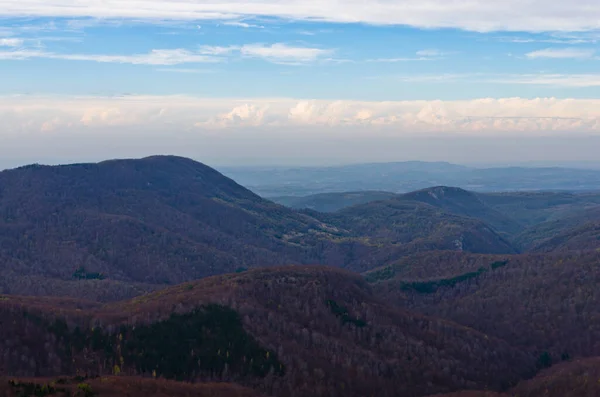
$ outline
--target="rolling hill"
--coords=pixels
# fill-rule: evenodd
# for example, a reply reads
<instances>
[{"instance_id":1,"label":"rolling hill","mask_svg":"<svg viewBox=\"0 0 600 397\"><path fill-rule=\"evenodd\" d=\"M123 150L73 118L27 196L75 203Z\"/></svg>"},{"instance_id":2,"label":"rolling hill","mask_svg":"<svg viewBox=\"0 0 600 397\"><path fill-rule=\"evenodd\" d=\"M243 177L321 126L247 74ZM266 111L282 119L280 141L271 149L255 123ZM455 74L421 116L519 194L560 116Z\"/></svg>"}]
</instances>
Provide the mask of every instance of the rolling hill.
<instances>
[{"instance_id":1,"label":"rolling hill","mask_svg":"<svg viewBox=\"0 0 600 397\"><path fill-rule=\"evenodd\" d=\"M82 373L90 376L109 375L157 377L182 381L218 381L233 382L273 396L363 396L375 393L379 396L413 395L418 396L467 388L506 388L535 373L535 357L528 352L512 348L508 343L453 323L395 309L379 300L362 277L341 270L319 266L289 267L261 269L238 274L213 277L174 287L127 301L101 306L67 300L42 300L6 296L0 299L0 351L4 352L0 364L5 375L55 377Z\"/></svg>"},{"instance_id":2,"label":"rolling hill","mask_svg":"<svg viewBox=\"0 0 600 397\"><path fill-rule=\"evenodd\" d=\"M551 362L559 362L566 357L579 357L600 356L600 296L596 288L600 280L600 251L571 251L552 254L532 254L511 256L507 262L491 263L483 271L467 269L448 275L429 277L392 277L386 280L372 279L381 297L402 307L428 315L447 319L473 328L525 348L535 348L539 355L547 351ZM441 266L431 261L428 265L435 268Z\"/></svg>"},{"instance_id":3,"label":"rolling hill","mask_svg":"<svg viewBox=\"0 0 600 397\"><path fill-rule=\"evenodd\" d=\"M188 159L172 156L155 156L137 160L114 160L93 164L78 164L59 166L32 165L0 173L0 292L15 294L55 295L76 297L91 294L98 300L123 299L185 281L262 266L294 264L326 264L363 272L384 265L411 253L434 249L451 249L487 253L509 253L515 250L490 227L475 219L455 215L430 205L414 202L379 202L361 205L333 214L291 210L260 197L209 167Z\"/></svg>"},{"instance_id":4,"label":"rolling hill","mask_svg":"<svg viewBox=\"0 0 600 397\"><path fill-rule=\"evenodd\" d=\"M438 186L417 191L405 194L399 197L405 200L419 201L442 209L454 214L477 219L493 227L498 231L510 236L523 230L522 225L517 221L485 204L477 194L458 188L442 186Z\"/></svg>"},{"instance_id":5,"label":"rolling hill","mask_svg":"<svg viewBox=\"0 0 600 397\"><path fill-rule=\"evenodd\" d=\"M0 173L0 269L13 271L22 276L42 276L64 280L76 278L98 278L100 274L112 280L156 284L171 284L248 267L318 261L324 255L299 241L288 242L283 236L290 233L300 237L315 232L326 238L337 231L308 216L294 212L261 198L205 165L183 158L160 156L136 160L117 160L94 164L79 164L63 166L30 166Z\"/></svg>"},{"instance_id":6,"label":"rolling hill","mask_svg":"<svg viewBox=\"0 0 600 397\"><path fill-rule=\"evenodd\" d=\"M356 191L358 192L327 193L305 196L286 196L269 198L275 202L288 207L296 209L309 209L321 212L334 212L344 208L367 203L374 201L380 201L390 199L397 195L393 193L374 191Z\"/></svg>"},{"instance_id":7,"label":"rolling hill","mask_svg":"<svg viewBox=\"0 0 600 397\"><path fill-rule=\"evenodd\" d=\"M577 250L600 248L600 206L588 207L587 206L577 211L573 210L559 218L554 220L544 222L533 226L527 229L522 233L516 236L515 241L516 244L531 252L548 252L572 249Z\"/></svg>"},{"instance_id":8,"label":"rolling hill","mask_svg":"<svg viewBox=\"0 0 600 397\"><path fill-rule=\"evenodd\" d=\"M355 266L351 268L366 271L374 268L373 264L388 264L404 256L427 251L443 250L466 251L476 253L505 254L517 253L512 245L488 225L476 219L453 214L444 210L421 202L394 199L351 207L320 218L327 222L349 231L353 236L367 236L372 241L378 242L380 246L367 260L359 257L356 263L366 263L363 268Z\"/></svg>"},{"instance_id":9,"label":"rolling hill","mask_svg":"<svg viewBox=\"0 0 600 397\"><path fill-rule=\"evenodd\" d=\"M250 389L244 388L234 384L218 383L206 383L190 384L179 382L147 379L132 377L112 376L87 378L82 376L71 377L6 379L0 379L0 396L7 397L40 396L73 397L85 397L89 396L108 397L185 397L193 396L198 397L261 397L262 395Z\"/></svg>"}]
</instances>

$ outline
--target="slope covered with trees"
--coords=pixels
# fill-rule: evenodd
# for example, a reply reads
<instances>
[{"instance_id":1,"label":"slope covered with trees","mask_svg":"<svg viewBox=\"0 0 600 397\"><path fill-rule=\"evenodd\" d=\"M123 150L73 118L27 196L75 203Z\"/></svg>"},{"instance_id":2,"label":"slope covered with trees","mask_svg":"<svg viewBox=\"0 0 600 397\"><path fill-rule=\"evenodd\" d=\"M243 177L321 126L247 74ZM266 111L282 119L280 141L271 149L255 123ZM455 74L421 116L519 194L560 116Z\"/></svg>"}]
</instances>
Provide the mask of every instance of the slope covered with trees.
<instances>
[{"instance_id":1,"label":"slope covered with trees","mask_svg":"<svg viewBox=\"0 0 600 397\"><path fill-rule=\"evenodd\" d=\"M558 362L570 357L591 356L600 356L600 297L597 286L600 281L600 252L570 252L558 254L513 256L505 265L481 272L466 273L454 278L409 280L395 279L379 282L376 289L388 300L406 308L429 315L448 319L502 339L524 348L534 348L538 357L547 365ZM436 288L406 288L407 282L429 285L435 283Z\"/></svg>"},{"instance_id":2,"label":"slope covered with trees","mask_svg":"<svg viewBox=\"0 0 600 397\"><path fill-rule=\"evenodd\" d=\"M376 394L380 396L422 395L465 388L506 388L535 373L535 357L524 351L512 348L508 343L452 323L396 310L378 300L362 278L347 272L323 267L295 267L291 266L216 277L175 287L127 301L84 311L67 302L52 311L50 303L6 297L0 302L2 310L0 317L10 326L1 328L4 373L17 376L55 376L68 373L162 377L169 379L203 381L233 381L274 396L362 396Z\"/></svg>"},{"instance_id":3,"label":"slope covered with trees","mask_svg":"<svg viewBox=\"0 0 600 397\"><path fill-rule=\"evenodd\" d=\"M93 164L79 164L60 166L29 166L0 173L0 269L4 282L0 282L0 292L43 295L80 296L81 284L89 286L98 299L107 300L109 295L122 299L169 285L213 275L233 272L254 267L290 264L324 264L362 271L378 267L411 253L433 249L451 249L478 252L510 253L515 250L488 226L476 220L455 215L429 205L413 202L391 202L366 204L332 215L310 212L297 212L263 199L207 166L187 159L170 156L157 156L138 160L116 160ZM112 293L102 296L101 288Z\"/></svg>"}]
</instances>

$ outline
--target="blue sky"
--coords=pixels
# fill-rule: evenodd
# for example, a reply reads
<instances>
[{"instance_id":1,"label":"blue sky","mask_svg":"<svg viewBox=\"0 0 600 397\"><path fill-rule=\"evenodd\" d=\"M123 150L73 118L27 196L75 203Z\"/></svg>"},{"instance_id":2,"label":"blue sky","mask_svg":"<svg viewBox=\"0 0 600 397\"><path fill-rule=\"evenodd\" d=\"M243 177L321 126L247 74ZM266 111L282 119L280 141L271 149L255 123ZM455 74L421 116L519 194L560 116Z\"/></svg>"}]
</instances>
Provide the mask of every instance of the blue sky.
<instances>
[{"instance_id":1,"label":"blue sky","mask_svg":"<svg viewBox=\"0 0 600 397\"><path fill-rule=\"evenodd\" d=\"M184 149L189 140L211 144L214 134L251 132L266 145L274 135L302 133L307 142L321 135L337 136L405 137L414 135L498 137L585 136L600 134L600 4L595 0L578 0L575 5L555 0L504 1L476 0L342 0L247 0L105 1L97 0L0 0L0 134L19 147L27 147L23 142L47 133L60 138L75 132L89 134L90 140L115 135L134 141L138 130L156 131L155 137L177 133ZM159 152L161 147L158 141L146 151ZM84 140L72 152L86 152ZM257 152L255 158L264 158L265 153Z\"/></svg>"},{"instance_id":2,"label":"blue sky","mask_svg":"<svg viewBox=\"0 0 600 397\"><path fill-rule=\"evenodd\" d=\"M599 48L600 32L475 32L453 28L425 29L420 27L296 21L260 17L228 20L166 21L97 20L88 18L41 18L5 17L2 21L0 56L0 72L5 78L0 90L2 94L43 93L98 95L142 94L147 95L183 94L216 97L286 97L322 99L395 100L435 99L450 100L489 97L536 97L595 98L600 87L600 53ZM164 51L163 57L151 51Z\"/></svg>"}]
</instances>

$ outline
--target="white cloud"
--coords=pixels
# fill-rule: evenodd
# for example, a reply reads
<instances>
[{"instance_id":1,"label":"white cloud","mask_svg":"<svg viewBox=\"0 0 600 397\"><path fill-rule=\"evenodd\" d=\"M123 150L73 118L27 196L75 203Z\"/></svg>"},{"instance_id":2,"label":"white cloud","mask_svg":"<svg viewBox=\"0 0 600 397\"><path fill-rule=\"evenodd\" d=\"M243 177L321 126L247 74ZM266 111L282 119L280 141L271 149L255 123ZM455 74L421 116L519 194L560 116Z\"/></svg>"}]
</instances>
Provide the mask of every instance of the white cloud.
<instances>
[{"instance_id":1,"label":"white cloud","mask_svg":"<svg viewBox=\"0 0 600 397\"><path fill-rule=\"evenodd\" d=\"M405 25L423 28L456 28L474 31L521 31L528 32L551 31L587 31L600 29L600 7L597 0L578 0L574 2L566 2L562 0L510 0L498 1L482 0L460 1L436 0L372 0L367 3L363 0L289 0L284 2L277 0L214 0L209 2L202 0L146 0L142 3L136 0L121 0L117 2L109 2L102 0L88 0L84 2L73 0L3 0L0 9L0 16L88 17L103 18L119 18L157 20L196 20L205 19L237 21L258 16L290 19L356 23Z\"/></svg>"},{"instance_id":2,"label":"white cloud","mask_svg":"<svg viewBox=\"0 0 600 397\"><path fill-rule=\"evenodd\" d=\"M322 57L332 53L332 50L306 47L295 47L280 43L270 45L256 44L251 44L245 45L240 48L240 51L243 56L262 58L271 62L276 63L288 64L292 63L305 63L315 61Z\"/></svg>"},{"instance_id":3,"label":"white cloud","mask_svg":"<svg viewBox=\"0 0 600 397\"><path fill-rule=\"evenodd\" d=\"M246 28L246 29L250 28L259 29L264 29L264 26L260 25L252 24L240 21L227 21L223 23L223 25L237 27Z\"/></svg>"},{"instance_id":4,"label":"white cloud","mask_svg":"<svg viewBox=\"0 0 600 397\"><path fill-rule=\"evenodd\" d=\"M441 51L436 49L427 49L423 50L417 51L416 55L420 57L432 57L430 58L437 57L442 57L446 55L447 53Z\"/></svg>"},{"instance_id":5,"label":"white cloud","mask_svg":"<svg viewBox=\"0 0 600 397\"><path fill-rule=\"evenodd\" d=\"M398 57L394 58L382 58L370 59L366 61L368 62L389 63L413 62L424 61L429 61L433 60L433 58L425 57Z\"/></svg>"},{"instance_id":6,"label":"white cloud","mask_svg":"<svg viewBox=\"0 0 600 397\"><path fill-rule=\"evenodd\" d=\"M594 49L566 48L549 48L531 52L526 54L526 57L532 59L544 58L561 59L588 59L593 57L595 53Z\"/></svg>"},{"instance_id":7,"label":"white cloud","mask_svg":"<svg viewBox=\"0 0 600 397\"><path fill-rule=\"evenodd\" d=\"M573 88L596 87L600 87L600 74L529 74L527 75L506 75L494 77L489 77L484 81L493 83L508 84L533 85L562 87Z\"/></svg>"},{"instance_id":8,"label":"white cloud","mask_svg":"<svg viewBox=\"0 0 600 397\"><path fill-rule=\"evenodd\" d=\"M201 46L200 49L200 53L204 55L216 55L214 56L226 55L230 54L235 51L239 51L240 47L238 46Z\"/></svg>"},{"instance_id":9,"label":"white cloud","mask_svg":"<svg viewBox=\"0 0 600 397\"><path fill-rule=\"evenodd\" d=\"M23 49L15 51L0 51L0 59L7 60L23 60L35 58L57 59L62 60L85 61L90 61L104 63L116 63L142 65L162 65L167 66L190 63L210 63L219 62L219 59L205 54L192 52L184 49L155 49L146 54L120 55L96 54L62 54L44 51Z\"/></svg>"},{"instance_id":10,"label":"white cloud","mask_svg":"<svg viewBox=\"0 0 600 397\"><path fill-rule=\"evenodd\" d=\"M432 74L397 76L380 76L372 77L372 79L391 79L395 81L410 83L473 83L483 83L525 85L534 85L573 88L580 88L600 86L600 74L549 74L545 73L531 74L498 74L470 73L468 74Z\"/></svg>"},{"instance_id":11,"label":"white cloud","mask_svg":"<svg viewBox=\"0 0 600 397\"><path fill-rule=\"evenodd\" d=\"M0 38L0 47L19 47L23 45L24 41L24 40L17 38Z\"/></svg>"},{"instance_id":12,"label":"white cloud","mask_svg":"<svg viewBox=\"0 0 600 397\"><path fill-rule=\"evenodd\" d=\"M40 58L79 61L90 61L104 63L116 63L142 65L155 65L170 66L182 64L205 63L214 63L223 61L226 57L235 54L239 56L261 58L267 61L280 64L301 64L316 61L329 54L333 53L333 50L305 47L290 46L283 43L270 44L272 45L258 44L248 44L240 46L201 46L196 52L185 49L156 49L144 54L121 55L109 54L80 54L58 53L26 48L7 51L0 51L0 60L22 60ZM345 61L326 57L324 61L341 63Z\"/></svg>"},{"instance_id":13,"label":"white cloud","mask_svg":"<svg viewBox=\"0 0 600 397\"><path fill-rule=\"evenodd\" d=\"M201 69L179 68L159 68L161 69L156 69L156 71L163 72L174 73L195 74L206 74L215 73L215 71L213 70Z\"/></svg>"},{"instance_id":14,"label":"white cloud","mask_svg":"<svg viewBox=\"0 0 600 397\"><path fill-rule=\"evenodd\" d=\"M443 53L438 50L421 50L417 51L414 57L402 57L382 58L370 59L366 61L368 62L392 63L409 62L428 61L437 60L441 58L446 53Z\"/></svg>"},{"instance_id":15,"label":"white cloud","mask_svg":"<svg viewBox=\"0 0 600 397\"><path fill-rule=\"evenodd\" d=\"M10 96L0 98L0 123L3 127L3 134L30 132L75 131L84 135L86 128L112 128L117 131L121 128L137 127L141 130L166 127L180 131L203 129L276 128L283 135L288 127L295 132L299 127L308 132L319 127L329 127L343 134L344 128L363 127L374 133L382 128L397 136L409 136L425 132L436 132L453 135L490 136L512 132L533 134L600 133L600 99L592 100L547 98L527 99L522 98L484 99L457 101L407 101L387 102L307 100L289 99L210 99L181 96L64 97Z\"/></svg>"}]
</instances>

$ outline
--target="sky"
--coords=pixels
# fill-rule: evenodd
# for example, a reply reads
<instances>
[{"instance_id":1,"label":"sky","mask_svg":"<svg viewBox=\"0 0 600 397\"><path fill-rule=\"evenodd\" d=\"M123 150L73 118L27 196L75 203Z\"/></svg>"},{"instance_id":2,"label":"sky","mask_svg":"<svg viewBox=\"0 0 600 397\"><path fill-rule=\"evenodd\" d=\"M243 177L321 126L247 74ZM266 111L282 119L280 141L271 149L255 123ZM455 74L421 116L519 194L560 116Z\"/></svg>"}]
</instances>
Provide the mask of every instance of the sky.
<instances>
[{"instance_id":1,"label":"sky","mask_svg":"<svg viewBox=\"0 0 600 397\"><path fill-rule=\"evenodd\" d=\"M145 0L0 0L0 168L35 162L71 162L166 153L185 155L213 165L276 164L305 165L370 161L439 160L458 162L596 161L600 130L600 3L596 0L559 1L555 0L249 0Z\"/></svg>"}]
</instances>

